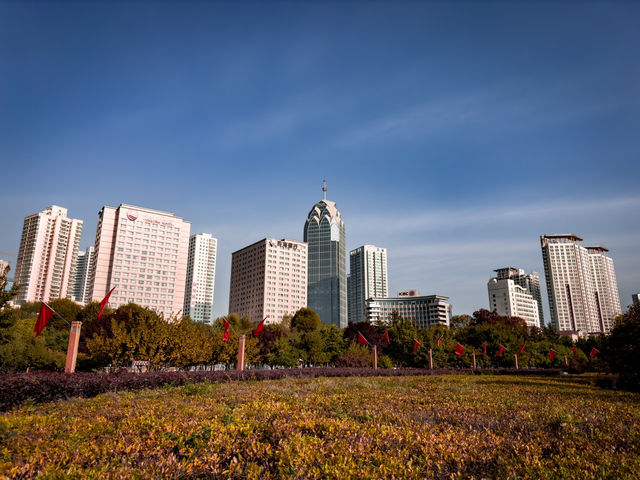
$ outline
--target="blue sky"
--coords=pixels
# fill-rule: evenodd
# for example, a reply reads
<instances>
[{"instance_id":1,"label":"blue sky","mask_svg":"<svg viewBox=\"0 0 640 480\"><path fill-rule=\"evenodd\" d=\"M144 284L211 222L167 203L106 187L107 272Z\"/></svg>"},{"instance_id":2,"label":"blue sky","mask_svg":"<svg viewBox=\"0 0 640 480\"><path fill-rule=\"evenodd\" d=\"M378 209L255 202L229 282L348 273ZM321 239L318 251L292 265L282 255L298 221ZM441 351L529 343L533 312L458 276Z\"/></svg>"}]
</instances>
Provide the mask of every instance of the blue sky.
<instances>
[{"instance_id":1,"label":"blue sky","mask_svg":"<svg viewBox=\"0 0 640 480\"><path fill-rule=\"evenodd\" d=\"M78 3L0 2L0 163L2 167L0 251L17 253L23 218L52 204L68 207L70 217L84 219L82 248L94 243L97 213L103 205L133 204L172 212L192 222L192 233L209 232L219 239L215 314L227 313L231 252L267 236L302 240L304 219L321 194L321 179L328 178L328 198L337 202L346 225L348 250L367 244L388 247L391 293L407 288L449 296L455 313L469 313L487 305L486 282L496 267L515 266L543 273L539 236L546 233L573 233L608 248L615 263L622 303L625 307L640 288L639 162L640 140L640 4L633 2L410 2L140 2Z\"/></svg>"}]
</instances>

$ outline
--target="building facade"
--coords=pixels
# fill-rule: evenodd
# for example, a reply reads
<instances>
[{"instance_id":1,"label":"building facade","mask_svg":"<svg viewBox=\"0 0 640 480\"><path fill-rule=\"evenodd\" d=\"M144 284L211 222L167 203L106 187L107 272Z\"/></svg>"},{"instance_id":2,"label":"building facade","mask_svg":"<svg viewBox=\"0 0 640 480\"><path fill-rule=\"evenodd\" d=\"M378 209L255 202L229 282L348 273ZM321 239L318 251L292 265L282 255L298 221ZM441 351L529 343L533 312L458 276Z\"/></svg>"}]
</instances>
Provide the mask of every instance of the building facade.
<instances>
[{"instance_id":1,"label":"building facade","mask_svg":"<svg viewBox=\"0 0 640 480\"><path fill-rule=\"evenodd\" d=\"M488 282L490 309L496 311L499 315L514 316L518 316L524 319L528 326L544 327L542 307L542 301L539 276L537 272L526 274L524 270L510 267L494 270L497 275ZM533 309L530 305L531 299L526 296L531 296L538 306L534 309L538 312L534 314ZM500 296L506 293L505 289L509 290L509 295L504 297L498 302L493 302ZM511 280L513 285L511 286L504 280ZM507 305L503 305L505 300L508 300ZM506 312L521 312L518 314ZM517 290L516 286L522 287Z\"/></svg>"},{"instance_id":2,"label":"building facade","mask_svg":"<svg viewBox=\"0 0 640 480\"><path fill-rule=\"evenodd\" d=\"M130 205L122 204L118 207L104 206L99 214L95 245L94 259L91 271L91 300L101 301L112 288L116 287L109 300L109 307L114 308L132 302L151 309L161 314L167 319L180 315L183 309L190 229L191 223L170 213Z\"/></svg>"},{"instance_id":3,"label":"building facade","mask_svg":"<svg viewBox=\"0 0 640 480\"><path fill-rule=\"evenodd\" d=\"M214 290L217 252L217 239L206 233L190 236L189 244L184 306L184 314L190 316L193 320L213 324L213 316Z\"/></svg>"},{"instance_id":4,"label":"building facade","mask_svg":"<svg viewBox=\"0 0 640 480\"><path fill-rule=\"evenodd\" d=\"M307 306L307 279L308 249L306 243L284 239L280 240L266 238L231 254L232 258L229 303L229 313L235 313L242 317L247 316L253 323L268 317L265 323L280 323L284 315L294 315L297 310Z\"/></svg>"},{"instance_id":5,"label":"building facade","mask_svg":"<svg viewBox=\"0 0 640 480\"><path fill-rule=\"evenodd\" d=\"M584 335L609 332L612 328L615 317L621 314L619 293L612 259L606 255L607 249L599 246L581 246L582 239L574 235L562 234L558 235L544 235L540 237L552 323L562 333Z\"/></svg>"},{"instance_id":6,"label":"building facade","mask_svg":"<svg viewBox=\"0 0 640 480\"><path fill-rule=\"evenodd\" d=\"M325 198L314 206L309 213L304 226L304 240L308 245L308 307L314 310L325 324L333 324L343 329L347 326L346 246L346 237L345 226L335 203L326 199L326 185L323 189Z\"/></svg>"},{"instance_id":7,"label":"building facade","mask_svg":"<svg viewBox=\"0 0 640 480\"><path fill-rule=\"evenodd\" d=\"M58 298L66 298L73 295L73 283L77 256L83 224L81 220L67 218L67 209L57 206L49 206L42 212L34 214L25 218L15 271L14 282L21 286L20 291L16 299L18 305L26 302L47 301Z\"/></svg>"},{"instance_id":8,"label":"building facade","mask_svg":"<svg viewBox=\"0 0 640 480\"><path fill-rule=\"evenodd\" d=\"M489 304L491 310L503 316L516 317L520 317L526 322L527 326L534 327L540 327L540 321L537 301L528 293L526 289L516 284L511 278L503 279L491 278L488 283Z\"/></svg>"},{"instance_id":9,"label":"building facade","mask_svg":"<svg viewBox=\"0 0 640 480\"><path fill-rule=\"evenodd\" d=\"M448 301L449 297L437 295L423 296L412 296L408 295L388 298L368 298L365 303L367 321L371 322L390 323L393 312L397 312L402 318L411 322L418 328L429 328L436 325L444 325L449 326L451 315L451 307Z\"/></svg>"},{"instance_id":10,"label":"building facade","mask_svg":"<svg viewBox=\"0 0 640 480\"><path fill-rule=\"evenodd\" d=\"M73 299L77 302L83 304L90 302L90 280L91 266L93 261L94 247L90 246L84 251L79 251L77 257L74 279L73 286Z\"/></svg>"},{"instance_id":11,"label":"building facade","mask_svg":"<svg viewBox=\"0 0 640 480\"><path fill-rule=\"evenodd\" d=\"M383 298L388 297L388 280L387 249L370 245L365 245L350 251L350 273L348 277L348 320L351 324L366 321L366 299L374 297Z\"/></svg>"},{"instance_id":12,"label":"building facade","mask_svg":"<svg viewBox=\"0 0 640 480\"><path fill-rule=\"evenodd\" d=\"M635 293L637 294L632 294L632 302L635 306L636 305L640 304L640 293Z\"/></svg>"}]
</instances>

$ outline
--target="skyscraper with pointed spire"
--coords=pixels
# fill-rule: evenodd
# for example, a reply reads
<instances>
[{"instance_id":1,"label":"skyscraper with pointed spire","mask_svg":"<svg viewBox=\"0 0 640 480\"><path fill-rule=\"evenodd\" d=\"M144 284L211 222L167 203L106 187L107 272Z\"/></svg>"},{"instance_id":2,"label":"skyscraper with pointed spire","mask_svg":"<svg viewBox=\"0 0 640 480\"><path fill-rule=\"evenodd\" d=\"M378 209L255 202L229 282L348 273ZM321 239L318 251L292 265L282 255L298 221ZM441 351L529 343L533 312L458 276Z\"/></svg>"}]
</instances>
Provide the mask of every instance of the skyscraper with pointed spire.
<instances>
[{"instance_id":1,"label":"skyscraper with pointed spire","mask_svg":"<svg viewBox=\"0 0 640 480\"><path fill-rule=\"evenodd\" d=\"M323 199L314 206L309 213L304 228L304 241L308 243L308 295L307 302L308 306L317 312L324 324L331 324L344 329L347 325L347 296L346 273L346 238L345 227L335 202L327 200L326 195L327 190L326 179L323 183Z\"/></svg>"}]
</instances>

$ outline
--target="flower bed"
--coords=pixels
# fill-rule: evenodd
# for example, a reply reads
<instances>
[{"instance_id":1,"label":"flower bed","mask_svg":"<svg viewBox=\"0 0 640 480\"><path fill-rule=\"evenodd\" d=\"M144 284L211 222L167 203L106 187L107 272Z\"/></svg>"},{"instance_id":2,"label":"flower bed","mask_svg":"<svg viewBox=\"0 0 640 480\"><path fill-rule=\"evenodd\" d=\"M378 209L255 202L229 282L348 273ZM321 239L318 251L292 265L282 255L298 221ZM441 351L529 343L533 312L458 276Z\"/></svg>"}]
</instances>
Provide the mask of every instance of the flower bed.
<instances>
[{"instance_id":1,"label":"flower bed","mask_svg":"<svg viewBox=\"0 0 640 480\"><path fill-rule=\"evenodd\" d=\"M130 373L125 371L113 373L89 373L79 372L70 375L56 372L17 373L0 375L0 412L27 402L39 403L76 397L88 398L103 393L157 388L168 385L179 386L189 383L234 381L239 380L273 380L287 377L306 378L312 377L389 376L425 375L456 373L467 373L473 371L468 369L436 369L432 370L412 369L379 370L358 368L293 368L289 369L251 370L240 372L232 370L220 371L189 371ZM487 374L558 374L561 370L539 369L519 370L507 369L475 370L475 372Z\"/></svg>"}]
</instances>

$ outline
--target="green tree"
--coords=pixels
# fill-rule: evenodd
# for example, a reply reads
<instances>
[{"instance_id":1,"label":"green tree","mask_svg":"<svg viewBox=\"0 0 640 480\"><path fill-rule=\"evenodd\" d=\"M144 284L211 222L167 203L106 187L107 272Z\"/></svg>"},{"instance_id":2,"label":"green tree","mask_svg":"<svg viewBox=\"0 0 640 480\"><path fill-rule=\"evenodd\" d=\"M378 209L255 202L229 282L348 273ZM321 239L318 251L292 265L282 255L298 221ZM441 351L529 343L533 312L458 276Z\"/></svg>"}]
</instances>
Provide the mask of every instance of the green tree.
<instances>
[{"instance_id":1,"label":"green tree","mask_svg":"<svg viewBox=\"0 0 640 480\"><path fill-rule=\"evenodd\" d=\"M60 370L64 368L66 356L64 352L52 350L46 346L46 336L52 334L46 330L36 338L33 330L36 318L18 319L4 332L5 341L0 346L0 372L24 371L28 368L34 370Z\"/></svg>"},{"instance_id":2,"label":"green tree","mask_svg":"<svg viewBox=\"0 0 640 480\"><path fill-rule=\"evenodd\" d=\"M310 308L300 308L295 314L291 321L291 329L303 332L308 332L317 330L320 328L321 322L320 318L314 310Z\"/></svg>"},{"instance_id":3,"label":"green tree","mask_svg":"<svg viewBox=\"0 0 640 480\"><path fill-rule=\"evenodd\" d=\"M274 366L278 366L293 367L298 365L299 361L302 357L302 352L292 344L289 337L280 337L274 343L272 351L269 353L268 358L269 363Z\"/></svg>"},{"instance_id":4,"label":"green tree","mask_svg":"<svg viewBox=\"0 0 640 480\"><path fill-rule=\"evenodd\" d=\"M9 264L0 271L0 311L2 311L9 301L13 299L18 295L20 288L18 284L15 282L10 290L6 290L7 280L7 276L10 270Z\"/></svg>"},{"instance_id":5,"label":"green tree","mask_svg":"<svg viewBox=\"0 0 640 480\"><path fill-rule=\"evenodd\" d=\"M610 335L604 344L602 355L611 367L613 371L621 375L621 385L627 388L635 390L640 390L640 305L634 303L624 315L618 317L615 322L614 327Z\"/></svg>"},{"instance_id":6,"label":"green tree","mask_svg":"<svg viewBox=\"0 0 640 480\"><path fill-rule=\"evenodd\" d=\"M128 366L135 360L149 360L152 366L156 367L169 364L170 325L153 311L134 304L128 304L118 308L115 312L106 316L107 326L86 340L87 347L93 358L102 365L110 364L121 367Z\"/></svg>"}]
</instances>

